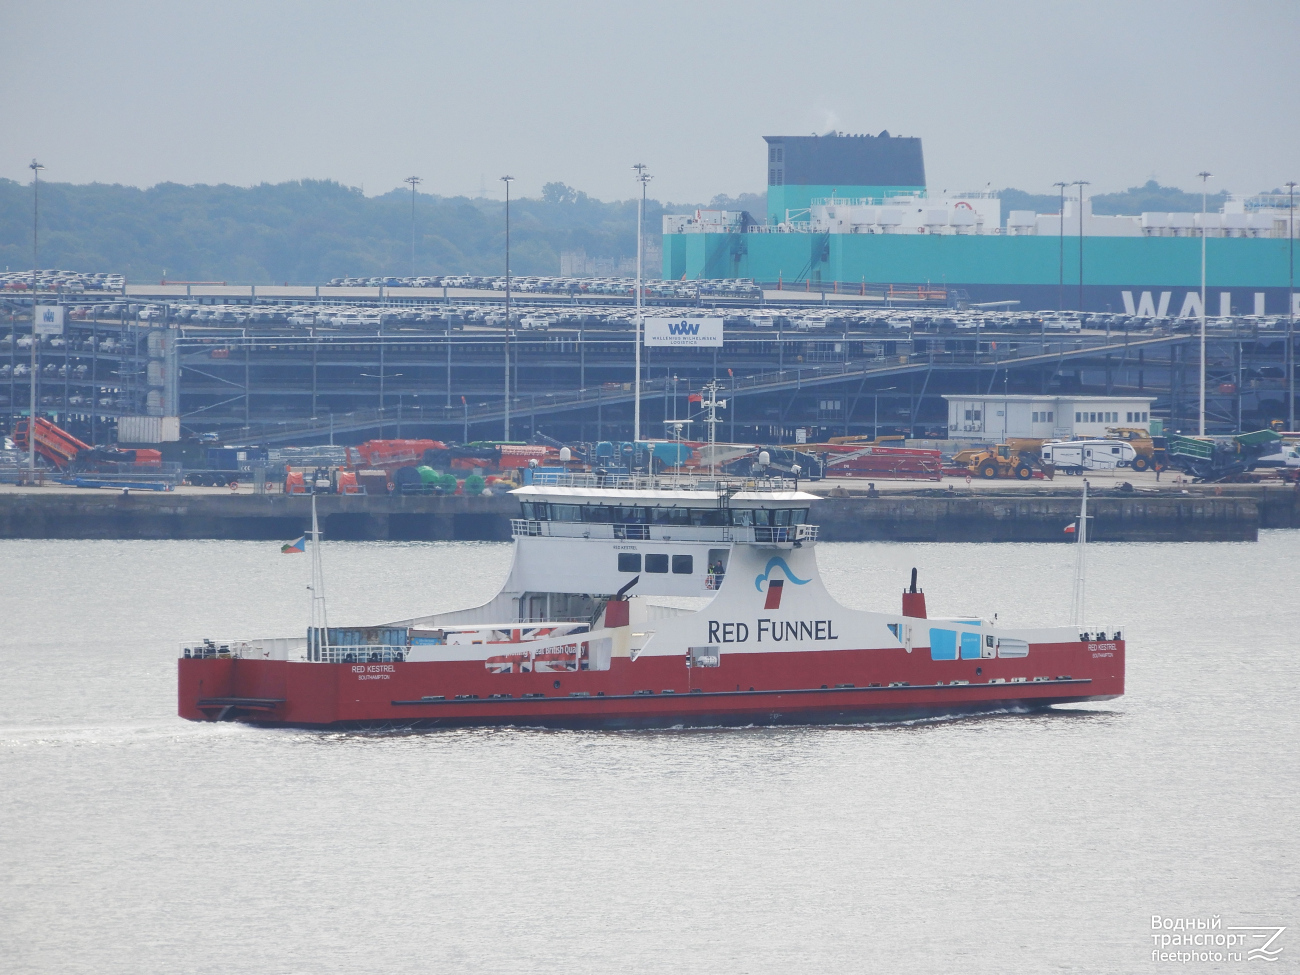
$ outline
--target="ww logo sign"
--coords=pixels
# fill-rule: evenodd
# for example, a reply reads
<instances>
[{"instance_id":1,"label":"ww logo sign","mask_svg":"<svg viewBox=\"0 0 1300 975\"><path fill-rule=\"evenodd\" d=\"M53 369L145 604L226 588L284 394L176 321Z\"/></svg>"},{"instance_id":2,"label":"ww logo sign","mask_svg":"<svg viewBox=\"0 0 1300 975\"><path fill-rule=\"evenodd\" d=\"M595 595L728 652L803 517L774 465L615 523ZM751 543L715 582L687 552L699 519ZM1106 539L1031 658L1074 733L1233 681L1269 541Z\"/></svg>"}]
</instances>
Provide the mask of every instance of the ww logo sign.
<instances>
[{"instance_id":1,"label":"ww logo sign","mask_svg":"<svg viewBox=\"0 0 1300 975\"><path fill-rule=\"evenodd\" d=\"M645 345L653 347L722 347L724 319L720 318L670 317L645 317L644 324Z\"/></svg>"}]
</instances>

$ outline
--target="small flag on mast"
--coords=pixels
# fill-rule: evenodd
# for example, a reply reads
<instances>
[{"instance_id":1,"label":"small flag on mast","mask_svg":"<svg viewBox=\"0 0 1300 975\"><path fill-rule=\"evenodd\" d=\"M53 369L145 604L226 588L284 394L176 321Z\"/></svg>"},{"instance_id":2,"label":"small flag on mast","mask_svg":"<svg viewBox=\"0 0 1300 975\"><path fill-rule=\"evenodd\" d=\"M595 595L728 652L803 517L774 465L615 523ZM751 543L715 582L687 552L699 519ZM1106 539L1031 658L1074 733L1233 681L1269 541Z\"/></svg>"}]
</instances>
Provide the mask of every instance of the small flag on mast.
<instances>
[{"instance_id":1,"label":"small flag on mast","mask_svg":"<svg viewBox=\"0 0 1300 975\"><path fill-rule=\"evenodd\" d=\"M1064 528L1064 533L1076 533L1077 529L1077 522L1073 522Z\"/></svg>"},{"instance_id":2,"label":"small flag on mast","mask_svg":"<svg viewBox=\"0 0 1300 975\"><path fill-rule=\"evenodd\" d=\"M282 554L304 554L306 546L306 537L304 535L297 540L283 545L281 549Z\"/></svg>"}]
</instances>

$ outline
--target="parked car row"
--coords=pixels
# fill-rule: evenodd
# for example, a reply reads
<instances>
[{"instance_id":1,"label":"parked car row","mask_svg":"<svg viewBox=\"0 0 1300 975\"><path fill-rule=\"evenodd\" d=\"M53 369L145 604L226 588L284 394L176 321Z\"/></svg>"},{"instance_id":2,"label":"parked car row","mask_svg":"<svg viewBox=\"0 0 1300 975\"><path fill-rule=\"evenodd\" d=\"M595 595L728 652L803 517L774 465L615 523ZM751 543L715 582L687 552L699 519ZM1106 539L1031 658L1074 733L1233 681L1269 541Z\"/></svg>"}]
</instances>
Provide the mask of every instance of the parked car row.
<instances>
[{"instance_id":1,"label":"parked car row","mask_svg":"<svg viewBox=\"0 0 1300 975\"><path fill-rule=\"evenodd\" d=\"M58 352L65 349L69 351L87 351L118 352L123 344L116 338L110 335L96 336L92 334L68 331L62 336L40 336L41 351ZM0 336L0 355L5 355L12 347L18 350L31 350L32 338L31 333L6 333Z\"/></svg>"},{"instance_id":2,"label":"parked car row","mask_svg":"<svg viewBox=\"0 0 1300 975\"><path fill-rule=\"evenodd\" d=\"M556 294L588 294L612 296L635 296L636 282L635 277L576 277L523 275L511 277L511 290L523 293ZM389 276L357 277L334 277L326 285L332 287L430 288L435 287L505 291L505 276L446 275L401 277ZM732 279L668 282L646 278L642 281L645 296L662 298L733 297L761 297L761 289L750 279Z\"/></svg>"},{"instance_id":3,"label":"parked car row","mask_svg":"<svg viewBox=\"0 0 1300 975\"><path fill-rule=\"evenodd\" d=\"M29 269L24 271L12 271L0 272L0 290L15 291L29 291L33 290L70 293L82 293L88 291L120 291L125 285L125 278L120 274L105 272L81 272L58 269L39 269L35 272Z\"/></svg>"}]
</instances>

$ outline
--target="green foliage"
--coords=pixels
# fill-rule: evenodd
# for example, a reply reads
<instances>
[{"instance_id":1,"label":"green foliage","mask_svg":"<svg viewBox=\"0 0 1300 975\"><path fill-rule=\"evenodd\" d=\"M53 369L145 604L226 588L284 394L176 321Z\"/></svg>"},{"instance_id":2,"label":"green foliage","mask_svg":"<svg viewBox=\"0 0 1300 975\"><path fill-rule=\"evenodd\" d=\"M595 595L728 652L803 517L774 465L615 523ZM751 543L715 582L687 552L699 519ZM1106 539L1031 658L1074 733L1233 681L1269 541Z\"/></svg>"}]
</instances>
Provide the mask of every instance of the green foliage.
<instances>
[{"instance_id":1,"label":"green foliage","mask_svg":"<svg viewBox=\"0 0 1300 975\"><path fill-rule=\"evenodd\" d=\"M374 198L333 181L308 180L250 187L164 184L142 189L122 185L41 183L41 267L117 271L138 282L162 278L249 283L320 283L341 275L410 275L411 196L405 187ZM582 248L591 256L627 257L636 253L636 200L602 202L561 183L549 183L539 199L518 198L511 203L512 270L518 274L558 274L560 251ZM504 202L420 194L416 200L416 274L504 272ZM0 265L17 269L31 266L31 185L0 179ZM645 215L648 232L654 233L664 212L686 212L696 207L648 201Z\"/></svg>"},{"instance_id":2,"label":"green foliage","mask_svg":"<svg viewBox=\"0 0 1300 975\"><path fill-rule=\"evenodd\" d=\"M1200 211L1202 204L1201 192L1187 192L1177 188L1162 186L1152 179L1142 186L1130 188L1121 193L1101 194L1093 197L1093 212L1098 215L1139 214L1146 211L1165 212L1185 212ZM1216 212L1222 208L1230 195L1227 189L1211 194L1206 197L1206 206L1209 212Z\"/></svg>"},{"instance_id":3,"label":"green foliage","mask_svg":"<svg viewBox=\"0 0 1300 975\"><path fill-rule=\"evenodd\" d=\"M1201 209L1201 195L1197 192L1187 192L1175 187L1162 186L1153 179L1142 186L1130 188L1120 193L1100 194L1090 197L1095 215L1137 215L1147 211L1162 212L1195 212ZM1033 194L1010 188L1000 191L1003 226L1010 210L1033 210L1038 213L1059 214L1060 194ZM1230 193L1226 189L1207 196L1206 205L1209 212L1217 212L1225 203ZM1066 196L1077 191L1077 187L1066 187Z\"/></svg>"}]
</instances>

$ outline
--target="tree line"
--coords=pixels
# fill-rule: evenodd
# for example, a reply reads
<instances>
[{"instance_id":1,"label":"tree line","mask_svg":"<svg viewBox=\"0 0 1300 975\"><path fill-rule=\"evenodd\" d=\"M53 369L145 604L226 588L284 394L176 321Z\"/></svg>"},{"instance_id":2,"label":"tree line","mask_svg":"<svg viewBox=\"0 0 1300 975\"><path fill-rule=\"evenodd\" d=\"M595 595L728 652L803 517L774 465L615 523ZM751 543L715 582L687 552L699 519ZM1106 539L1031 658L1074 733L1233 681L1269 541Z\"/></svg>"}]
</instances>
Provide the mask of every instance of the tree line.
<instances>
[{"instance_id":1,"label":"tree line","mask_svg":"<svg viewBox=\"0 0 1300 975\"><path fill-rule=\"evenodd\" d=\"M124 273L129 281L174 280L310 284L341 276L468 274L504 273L504 203L499 200L417 194L415 201L416 262L411 266L411 193L403 187L373 198L332 180L306 180L254 186L159 184L145 189L115 184L41 183L40 266ZM558 275L561 251L582 249L589 256L622 258L636 254L636 199L603 202L562 183L547 183L539 197L511 200L512 272L519 275ZM32 190L30 184L0 179L0 265L16 270L32 266ZM1139 213L1145 210L1199 210L1201 196L1150 181L1143 186L1091 197L1095 213ZM1014 208L1056 213L1058 195L1001 190L1003 216ZM645 204L646 237L657 237L663 214L689 212L702 204L673 204L651 199ZM762 218L763 195L716 196L705 206L747 210ZM1227 195L1224 190L1208 198L1211 211L1221 206Z\"/></svg>"}]
</instances>

